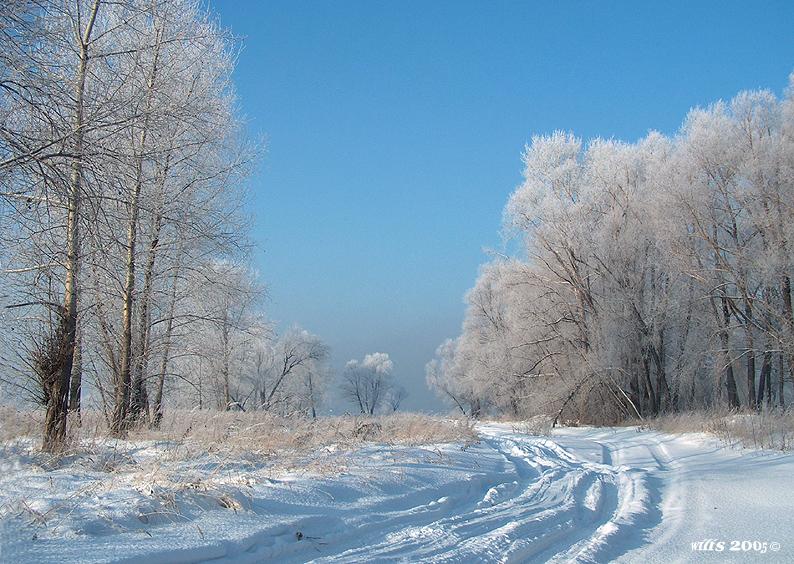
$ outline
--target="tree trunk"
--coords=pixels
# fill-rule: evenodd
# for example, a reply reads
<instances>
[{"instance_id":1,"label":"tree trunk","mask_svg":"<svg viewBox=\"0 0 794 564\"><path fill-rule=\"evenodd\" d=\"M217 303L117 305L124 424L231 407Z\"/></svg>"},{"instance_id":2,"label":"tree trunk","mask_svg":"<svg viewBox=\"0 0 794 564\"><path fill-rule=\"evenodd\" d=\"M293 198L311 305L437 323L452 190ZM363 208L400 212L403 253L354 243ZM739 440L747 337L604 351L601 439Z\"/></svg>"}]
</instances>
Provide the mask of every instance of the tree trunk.
<instances>
[{"instance_id":1,"label":"tree trunk","mask_svg":"<svg viewBox=\"0 0 794 564\"><path fill-rule=\"evenodd\" d=\"M131 355L132 335L133 297L135 278L135 251L137 232L138 204L138 198L140 191L140 183L137 183L133 196L131 207L132 216L129 223L127 233L127 247L126 272L123 301L121 346L119 368L120 372L116 382L114 411L112 420L111 431L116 436L123 435L128 425L128 416L131 387Z\"/></svg>"},{"instance_id":2,"label":"tree trunk","mask_svg":"<svg viewBox=\"0 0 794 564\"><path fill-rule=\"evenodd\" d=\"M756 361L755 355L754 340L752 332L752 326L750 322L752 318L752 310L748 301L745 302L745 313L746 317L745 324L745 328L747 347L746 377L748 392L748 408L753 409L757 408L755 383Z\"/></svg>"},{"instance_id":3,"label":"tree trunk","mask_svg":"<svg viewBox=\"0 0 794 564\"><path fill-rule=\"evenodd\" d=\"M59 353L60 365L49 389L45 417L42 449L51 453L61 449L65 440L68 411L68 396L71 380L75 343L78 307L77 296L77 271L80 253L80 244L79 231L84 149L84 103L85 85L89 60L89 45L100 2L95 0L85 29L80 39L79 63L75 83L74 150L69 186L67 225L66 230L66 250L64 294L64 304L60 315L58 337L63 340Z\"/></svg>"},{"instance_id":4,"label":"tree trunk","mask_svg":"<svg viewBox=\"0 0 794 564\"><path fill-rule=\"evenodd\" d=\"M164 385L165 377L167 373L173 327L173 320L175 312L178 278L179 280L180 265L179 261L182 250L181 243L177 252L177 262L174 268L170 297L169 310L164 338L164 348L160 368L158 375L151 424L152 428L159 428L162 418L162 409Z\"/></svg>"},{"instance_id":5,"label":"tree trunk","mask_svg":"<svg viewBox=\"0 0 794 564\"><path fill-rule=\"evenodd\" d=\"M643 410L640 394L640 384L638 371L631 368L629 360L624 363L626 367L626 372L630 373L631 375L629 379L629 393L631 402L636 406L642 416Z\"/></svg>"},{"instance_id":6,"label":"tree trunk","mask_svg":"<svg viewBox=\"0 0 794 564\"><path fill-rule=\"evenodd\" d=\"M658 414L658 399L653 387L650 372L650 365L646 354L643 354L642 362L643 364L643 372L647 395L651 412L654 415Z\"/></svg>"},{"instance_id":7,"label":"tree trunk","mask_svg":"<svg viewBox=\"0 0 794 564\"><path fill-rule=\"evenodd\" d=\"M46 409L44 427L44 435L41 449L48 452L56 452L62 449L66 438L66 429L68 409L68 397L71 369L71 362L66 366L67 350L69 346L68 327L66 312L62 311L57 321L56 329L45 352L48 356L49 366L53 369L51 373L44 374L42 380L46 402ZM67 378L63 375L68 369Z\"/></svg>"},{"instance_id":8,"label":"tree trunk","mask_svg":"<svg viewBox=\"0 0 794 564\"><path fill-rule=\"evenodd\" d=\"M755 372L756 368L755 355L753 351L749 349L746 364L746 376L748 392L748 409L755 409L757 406L756 400L755 377Z\"/></svg>"},{"instance_id":9,"label":"tree trunk","mask_svg":"<svg viewBox=\"0 0 794 564\"><path fill-rule=\"evenodd\" d=\"M736 382L734 375L733 362L730 356L730 342L727 328L730 320L730 315L727 302L727 298L723 297L721 299L724 325L720 322L720 335L721 345L723 349L723 356L725 363L725 367L726 389L728 397L728 403L731 408L738 408L740 405Z\"/></svg>"},{"instance_id":10,"label":"tree trunk","mask_svg":"<svg viewBox=\"0 0 794 564\"><path fill-rule=\"evenodd\" d=\"M76 416L79 423L81 416L81 400L82 378L82 338L78 328L76 335L69 396L69 411Z\"/></svg>"},{"instance_id":11,"label":"tree trunk","mask_svg":"<svg viewBox=\"0 0 794 564\"><path fill-rule=\"evenodd\" d=\"M664 336L665 332L662 326L659 335L659 345L658 349L651 347L651 351L657 371L656 385L657 383L657 414L670 407L671 401L671 393L666 376L666 366L665 343Z\"/></svg>"},{"instance_id":12,"label":"tree trunk","mask_svg":"<svg viewBox=\"0 0 794 564\"><path fill-rule=\"evenodd\" d=\"M150 308L151 296L153 289L154 269L163 220L164 192L164 184L169 168L167 161L160 179L160 194L158 206L152 227L152 231L144 275L144 283L141 296L139 310L138 345L135 355L136 360L132 390L131 407L131 420L136 421L148 414L149 406L146 382L147 363L150 335L149 327L150 323Z\"/></svg>"},{"instance_id":13,"label":"tree trunk","mask_svg":"<svg viewBox=\"0 0 794 564\"><path fill-rule=\"evenodd\" d=\"M148 90L143 123L139 138L139 154L136 159L136 168L135 181L129 206L130 216L127 228L127 254L125 266L126 272L123 296L121 349L120 356L120 372L115 393L115 406L111 428L112 434L123 435L129 425L129 406L131 390L132 342L133 297L135 292L136 250L140 200L143 182L143 153L146 146L154 84L156 78L161 35L158 30L153 64L147 85Z\"/></svg>"},{"instance_id":14,"label":"tree trunk","mask_svg":"<svg viewBox=\"0 0 794 564\"><path fill-rule=\"evenodd\" d=\"M790 338L794 333L794 310L792 306L792 286L790 277L784 274L781 285L781 289L784 305L784 309L786 322L789 328Z\"/></svg>"},{"instance_id":15,"label":"tree trunk","mask_svg":"<svg viewBox=\"0 0 794 564\"><path fill-rule=\"evenodd\" d=\"M762 366L759 378L757 400L757 406L760 410L764 400L765 393L771 392L770 382L771 380L771 371L772 367L771 362L771 353L767 350L763 356ZM767 402L771 402L771 397L767 394Z\"/></svg>"},{"instance_id":16,"label":"tree trunk","mask_svg":"<svg viewBox=\"0 0 794 564\"><path fill-rule=\"evenodd\" d=\"M772 372L771 356L770 352L769 365L769 369L767 374L766 383L766 396L767 408L771 408L773 406L772 395L771 370Z\"/></svg>"},{"instance_id":17,"label":"tree trunk","mask_svg":"<svg viewBox=\"0 0 794 564\"><path fill-rule=\"evenodd\" d=\"M315 400L313 382L312 373L310 370L308 373L308 382L310 403L312 419L317 419L316 410L316 404Z\"/></svg>"}]
</instances>

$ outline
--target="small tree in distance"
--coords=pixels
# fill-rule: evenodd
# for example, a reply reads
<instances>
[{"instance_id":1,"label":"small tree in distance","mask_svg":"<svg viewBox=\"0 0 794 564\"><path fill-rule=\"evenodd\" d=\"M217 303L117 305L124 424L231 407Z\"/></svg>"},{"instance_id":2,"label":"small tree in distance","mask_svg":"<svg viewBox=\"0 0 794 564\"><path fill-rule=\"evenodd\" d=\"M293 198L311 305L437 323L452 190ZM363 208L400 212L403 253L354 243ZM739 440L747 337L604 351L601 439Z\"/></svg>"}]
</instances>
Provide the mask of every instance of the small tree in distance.
<instances>
[{"instance_id":1,"label":"small tree in distance","mask_svg":"<svg viewBox=\"0 0 794 564\"><path fill-rule=\"evenodd\" d=\"M373 415L383 407L388 407L395 412L405 395L395 384L392 379L393 363L387 353L375 352L364 356L363 360L351 360L346 364L343 376L342 389L343 397L358 407L361 414ZM396 402L390 401L394 398L399 398Z\"/></svg>"}]
</instances>

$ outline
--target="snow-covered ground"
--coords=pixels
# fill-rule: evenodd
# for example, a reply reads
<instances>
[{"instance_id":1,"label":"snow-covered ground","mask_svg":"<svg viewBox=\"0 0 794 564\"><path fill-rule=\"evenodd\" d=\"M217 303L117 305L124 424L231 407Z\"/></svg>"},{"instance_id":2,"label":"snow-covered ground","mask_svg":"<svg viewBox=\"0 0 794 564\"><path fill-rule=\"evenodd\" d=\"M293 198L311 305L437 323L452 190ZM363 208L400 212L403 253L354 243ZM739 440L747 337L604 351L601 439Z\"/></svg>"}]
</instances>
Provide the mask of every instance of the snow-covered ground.
<instances>
[{"instance_id":1,"label":"snow-covered ground","mask_svg":"<svg viewBox=\"0 0 794 564\"><path fill-rule=\"evenodd\" d=\"M94 456L81 456L47 469L22 443L5 447L0 455L0 562L191 562L207 560L226 562L357 562L387 561L636 562L727 561L794 562L794 455L724 448L706 435L668 435L630 428L608 429L575 428L558 430L550 438L527 436L504 424L482 424L479 444L414 447L370 445L351 453L326 449L313 464L311 473L274 469L244 460L218 462L208 458L167 462L167 446L156 443L125 445L123 457L104 451Z\"/></svg>"}]
</instances>

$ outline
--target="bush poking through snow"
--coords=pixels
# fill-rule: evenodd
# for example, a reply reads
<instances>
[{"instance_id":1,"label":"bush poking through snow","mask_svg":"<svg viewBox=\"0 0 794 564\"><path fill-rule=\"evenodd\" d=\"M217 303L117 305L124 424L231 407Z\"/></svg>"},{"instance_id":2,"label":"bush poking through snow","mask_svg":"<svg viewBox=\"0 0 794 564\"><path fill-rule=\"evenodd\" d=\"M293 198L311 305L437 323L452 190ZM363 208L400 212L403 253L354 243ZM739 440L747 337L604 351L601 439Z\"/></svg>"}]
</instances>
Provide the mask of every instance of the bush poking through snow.
<instances>
[{"instance_id":1,"label":"bush poking through snow","mask_svg":"<svg viewBox=\"0 0 794 564\"><path fill-rule=\"evenodd\" d=\"M382 435L382 426L376 421L365 421L358 422L353 432L353 435L358 438L364 440L371 440Z\"/></svg>"},{"instance_id":2,"label":"bush poking through snow","mask_svg":"<svg viewBox=\"0 0 794 564\"><path fill-rule=\"evenodd\" d=\"M547 436L551 434L552 428L552 417L544 415L539 415L523 421L513 422L513 428L515 432L535 436Z\"/></svg>"}]
</instances>

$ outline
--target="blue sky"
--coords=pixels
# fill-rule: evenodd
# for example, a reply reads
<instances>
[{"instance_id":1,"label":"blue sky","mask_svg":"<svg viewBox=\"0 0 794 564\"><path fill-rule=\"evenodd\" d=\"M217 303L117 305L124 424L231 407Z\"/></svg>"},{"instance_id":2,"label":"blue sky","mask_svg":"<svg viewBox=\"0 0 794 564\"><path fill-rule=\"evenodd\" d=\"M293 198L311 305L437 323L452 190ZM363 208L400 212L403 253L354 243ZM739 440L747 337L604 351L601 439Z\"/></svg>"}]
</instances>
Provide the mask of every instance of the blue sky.
<instances>
[{"instance_id":1,"label":"blue sky","mask_svg":"<svg viewBox=\"0 0 794 564\"><path fill-rule=\"evenodd\" d=\"M557 2L210 0L211 9L243 42L235 77L242 109L252 135L266 138L267 153L251 182L256 264L269 287L268 313L283 326L296 322L323 337L332 348L335 366L377 350L391 354L397 376L409 391L406 408L432 410L440 405L424 387L424 366L441 340L457 335L464 311L462 299L486 257L482 248L502 249L499 232L502 209L509 194L520 181L520 151L532 135L563 129L587 138L598 136L634 140L653 129L673 134L691 107L730 97L741 90L764 87L780 95L794 66L794 2Z\"/></svg>"}]
</instances>

